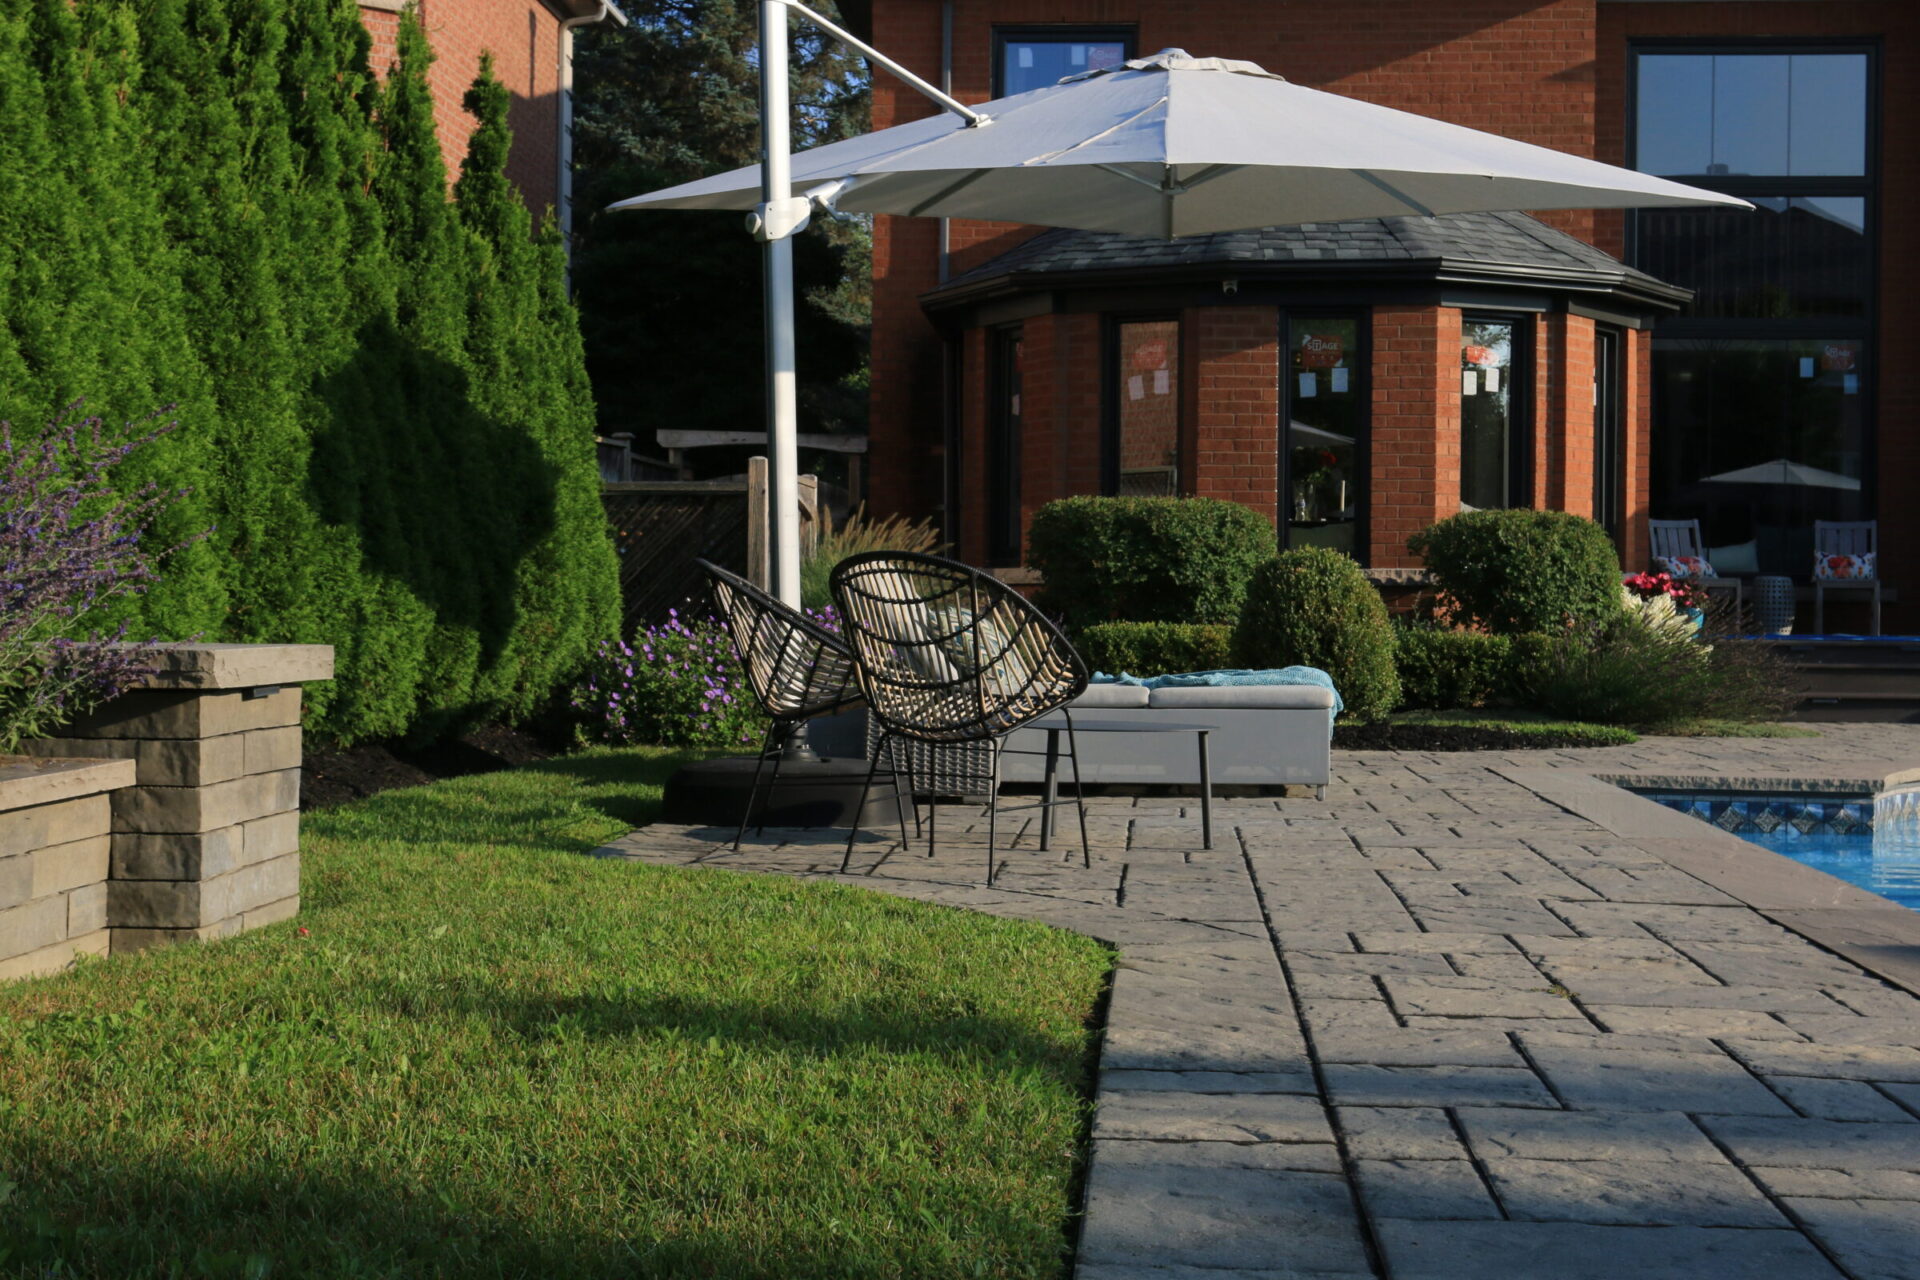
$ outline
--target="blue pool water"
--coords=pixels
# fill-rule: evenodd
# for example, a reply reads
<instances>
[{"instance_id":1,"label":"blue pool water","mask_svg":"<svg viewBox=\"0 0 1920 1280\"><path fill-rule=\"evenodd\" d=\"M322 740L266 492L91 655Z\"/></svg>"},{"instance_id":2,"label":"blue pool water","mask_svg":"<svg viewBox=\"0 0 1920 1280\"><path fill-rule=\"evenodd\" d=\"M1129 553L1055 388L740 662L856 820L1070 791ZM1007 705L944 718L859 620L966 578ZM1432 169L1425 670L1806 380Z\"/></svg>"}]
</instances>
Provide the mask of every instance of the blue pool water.
<instances>
[{"instance_id":1,"label":"blue pool water","mask_svg":"<svg viewBox=\"0 0 1920 1280\"><path fill-rule=\"evenodd\" d=\"M1726 794L1642 792L1647 798L1687 813L1749 841L1920 912L1920 821L1874 822L1874 799L1860 796L1731 796Z\"/></svg>"}]
</instances>

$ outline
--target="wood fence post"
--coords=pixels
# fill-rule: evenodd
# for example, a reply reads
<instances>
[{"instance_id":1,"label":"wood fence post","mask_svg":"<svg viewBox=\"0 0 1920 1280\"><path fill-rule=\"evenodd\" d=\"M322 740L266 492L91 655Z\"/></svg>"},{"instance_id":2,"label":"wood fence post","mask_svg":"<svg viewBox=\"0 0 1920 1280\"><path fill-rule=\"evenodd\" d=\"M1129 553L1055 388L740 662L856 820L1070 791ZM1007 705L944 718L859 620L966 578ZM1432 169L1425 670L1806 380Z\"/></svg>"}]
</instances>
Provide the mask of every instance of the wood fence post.
<instances>
[{"instance_id":1,"label":"wood fence post","mask_svg":"<svg viewBox=\"0 0 1920 1280\"><path fill-rule=\"evenodd\" d=\"M747 507L747 577L754 586L771 593L771 551L768 459L764 456L755 455L748 459L746 503Z\"/></svg>"}]
</instances>

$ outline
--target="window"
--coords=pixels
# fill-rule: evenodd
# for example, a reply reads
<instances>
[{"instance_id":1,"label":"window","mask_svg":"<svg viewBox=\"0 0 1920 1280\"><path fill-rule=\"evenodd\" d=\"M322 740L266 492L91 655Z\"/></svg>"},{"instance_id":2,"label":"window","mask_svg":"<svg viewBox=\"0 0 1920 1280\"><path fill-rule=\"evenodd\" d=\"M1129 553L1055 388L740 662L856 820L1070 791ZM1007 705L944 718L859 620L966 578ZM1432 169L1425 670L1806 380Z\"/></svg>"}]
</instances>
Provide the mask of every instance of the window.
<instances>
[{"instance_id":1,"label":"window","mask_svg":"<svg viewBox=\"0 0 1920 1280\"><path fill-rule=\"evenodd\" d=\"M1022 434L1021 429L1022 332L1018 327L993 331L990 336L991 349L987 471L987 552L990 565L1016 564L1020 562L1022 538L1020 494Z\"/></svg>"},{"instance_id":2,"label":"window","mask_svg":"<svg viewBox=\"0 0 1920 1280\"><path fill-rule=\"evenodd\" d=\"M1463 316L1460 361L1461 450L1461 504L1467 509L1496 509L1527 506L1531 497L1525 411L1526 399L1518 384L1524 375L1524 338L1519 320L1507 318Z\"/></svg>"},{"instance_id":3,"label":"window","mask_svg":"<svg viewBox=\"0 0 1920 1280\"><path fill-rule=\"evenodd\" d=\"M1282 374L1284 415L1281 486L1283 540L1287 546L1330 546L1363 561L1366 554L1361 518L1365 497L1365 432L1368 419L1368 394L1363 384L1364 359L1359 318L1349 315L1291 314L1283 321L1288 357Z\"/></svg>"},{"instance_id":4,"label":"window","mask_svg":"<svg viewBox=\"0 0 1920 1280\"><path fill-rule=\"evenodd\" d=\"M994 98L1005 97L1052 85L1064 77L1117 66L1134 56L1134 33L1132 27L1045 27L998 28L994 35Z\"/></svg>"},{"instance_id":5,"label":"window","mask_svg":"<svg viewBox=\"0 0 1920 1280\"><path fill-rule=\"evenodd\" d=\"M1121 321L1113 325L1108 398L1111 432L1104 489L1108 492L1131 496L1176 496L1180 493L1179 324L1175 319Z\"/></svg>"},{"instance_id":6,"label":"window","mask_svg":"<svg viewBox=\"0 0 1920 1280\"><path fill-rule=\"evenodd\" d=\"M1859 44L1793 45L1760 41L1736 45L1649 45L1634 50L1634 167L1744 197L1758 210L1645 210L1631 224L1634 265L1697 293L1683 313L1658 325L1653 344L1652 515L1699 518L1709 547L1753 544L1761 572L1805 576L1812 520L1870 518L1871 390L1875 350L1875 50Z\"/></svg>"}]
</instances>

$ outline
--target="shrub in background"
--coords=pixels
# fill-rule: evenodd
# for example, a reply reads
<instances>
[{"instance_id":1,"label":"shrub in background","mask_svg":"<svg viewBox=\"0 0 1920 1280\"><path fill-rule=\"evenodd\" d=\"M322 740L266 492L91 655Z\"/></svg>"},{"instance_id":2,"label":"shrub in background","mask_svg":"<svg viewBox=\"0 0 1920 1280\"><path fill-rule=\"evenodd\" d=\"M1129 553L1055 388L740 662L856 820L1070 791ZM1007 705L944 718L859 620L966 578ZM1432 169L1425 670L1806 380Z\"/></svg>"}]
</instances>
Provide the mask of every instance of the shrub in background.
<instances>
[{"instance_id":1,"label":"shrub in background","mask_svg":"<svg viewBox=\"0 0 1920 1280\"><path fill-rule=\"evenodd\" d=\"M24 739L49 735L64 723L130 687L145 672L150 645L102 642L125 640L128 624L109 620L125 601L146 592L155 580L155 553L141 541L174 496L149 484L117 498L109 488L108 473L129 456L173 429L173 424L114 440L106 438L100 418L75 419L71 407L66 421L53 424L32 443L17 438L10 422L0 422L0 754L15 753Z\"/></svg>"},{"instance_id":2,"label":"shrub in background","mask_svg":"<svg viewBox=\"0 0 1920 1280\"><path fill-rule=\"evenodd\" d=\"M1288 550L1259 568L1253 576L1234 636L1235 657L1248 668L1275 668L1298 664L1324 669L1331 677L1352 718L1368 721L1390 712L1401 697L1394 661L1394 635L1383 600L1358 564L1348 556L1328 548L1304 547Z\"/></svg>"},{"instance_id":3,"label":"shrub in background","mask_svg":"<svg viewBox=\"0 0 1920 1280\"><path fill-rule=\"evenodd\" d=\"M621 745L654 744L673 746L758 747L768 723L739 668L724 622L710 617L688 624L675 610L666 623L640 630L631 643L607 640L598 647L572 697L572 705L583 717L583 731L591 740Z\"/></svg>"},{"instance_id":4,"label":"shrub in background","mask_svg":"<svg viewBox=\"0 0 1920 1280\"><path fill-rule=\"evenodd\" d=\"M1408 626L1395 629L1395 661L1401 687L1401 705L1407 708L1440 710L1481 707L1495 701L1513 701L1510 677L1513 649L1513 638L1484 632L1445 629L1426 626Z\"/></svg>"},{"instance_id":5,"label":"shrub in background","mask_svg":"<svg viewBox=\"0 0 1920 1280\"><path fill-rule=\"evenodd\" d=\"M856 554L884 550L937 554L942 546L932 520L912 521L897 515L878 520L866 516L863 507L852 512L844 522L836 527L829 514L822 509L820 533L802 559L800 578L802 607L811 610L829 610L833 604L829 585L831 573L840 562Z\"/></svg>"},{"instance_id":6,"label":"shrub in background","mask_svg":"<svg viewBox=\"0 0 1920 1280\"><path fill-rule=\"evenodd\" d=\"M1423 557L1456 620L1503 634L1556 631L1572 623L1604 621L1621 612L1620 567L1615 549L1604 529L1592 521L1564 512L1517 509L1463 512L1433 525L1409 538L1408 548Z\"/></svg>"},{"instance_id":7,"label":"shrub in background","mask_svg":"<svg viewBox=\"0 0 1920 1280\"><path fill-rule=\"evenodd\" d=\"M1228 625L1156 622L1108 622L1086 628L1077 635L1075 644L1091 669L1107 673L1146 676L1219 669L1231 666L1233 629Z\"/></svg>"},{"instance_id":8,"label":"shrub in background","mask_svg":"<svg viewBox=\"0 0 1920 1280\"><path fill-rule=\"evenodd\" d=\"M1231 624L1236 621L1253 570L1275 553L1275 537L1271 524L1249 508L1230 501L1194 498L1082 497L1049 502L1034 515L1028 541L1028 564L1045 579L1035 602L1076 631L1110 620Z\"/></svg>"},{"instance_id":9,"label":"shrub in background","mask_svg":"<svg viewBox=\"0 0 1920 1280\"><path fill-rule=\"evenodd\" d=\"M1582 624L1553 637L1534 680L1533 697L1540 709L1571 719L1602 724L1656 727L1698 717L1708 677L1709 649L1688 639L1677 640L1623 616L1608 622Z\"/></svg>"}]
</instances>

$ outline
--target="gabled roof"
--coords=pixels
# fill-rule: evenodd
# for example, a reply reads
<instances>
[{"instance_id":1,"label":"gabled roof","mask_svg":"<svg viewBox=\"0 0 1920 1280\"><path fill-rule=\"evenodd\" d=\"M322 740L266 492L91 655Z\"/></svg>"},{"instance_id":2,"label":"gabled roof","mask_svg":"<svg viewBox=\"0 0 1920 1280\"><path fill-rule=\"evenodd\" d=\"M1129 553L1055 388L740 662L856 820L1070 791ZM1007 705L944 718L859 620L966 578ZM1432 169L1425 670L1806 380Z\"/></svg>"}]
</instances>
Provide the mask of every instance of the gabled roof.
<instances>
[{"instance_id":1,"label":"gabled roof","mask_svg":"<svg viewBox=\"0 0 1920 1280\"><path fill-rule=\"evenodd\" d=\"M923 303L935 309L1002 293L1083 284L1218 274L1221 267L1232 267L1241 279L1324 279L1342 275L1510 284L1557 285L1627 294L1637 301L1675 309L1692 295L1624 264L1600 250L1520 212L1481 212L1435 216L1370 219L1226 232L1169 240L1069 229L1050 229L923 296Z\"/></svg>"}]
</instances>

